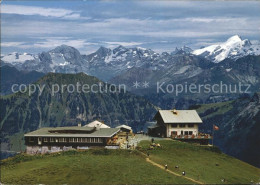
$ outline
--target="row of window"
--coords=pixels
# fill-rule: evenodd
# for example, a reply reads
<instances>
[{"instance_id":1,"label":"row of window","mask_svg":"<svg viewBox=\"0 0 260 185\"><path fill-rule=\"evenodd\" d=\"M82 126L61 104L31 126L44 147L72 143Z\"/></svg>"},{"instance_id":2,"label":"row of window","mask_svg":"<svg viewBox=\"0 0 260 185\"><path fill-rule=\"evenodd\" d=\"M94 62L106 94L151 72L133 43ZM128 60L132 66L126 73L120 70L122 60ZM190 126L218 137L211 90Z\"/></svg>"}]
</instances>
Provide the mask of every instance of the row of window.
<instances>
[{"instance_id":1,"label":"row of window","mask_svg":"<svg viewBox=\"0 0 260 185\"><path fill-rule=\"evenodd\" d=\"M180 135L193 135L193 131L181 131ZM171 135L178 135L177 131L173 131L172 130Z\"/></svg>"},{"instance_id":2,"label":"row of window","mask_svg":"<svg viewBox=\"0 0 260 185\"><path fill-rule=\"evenodd\" d=\"M194 124L175 124L171 124L172 129L173 128L177 128L178 126L179 125L180 128L185 128L186 126L187 125L188 125L189 128L193 128L194 126Z\"/></svg>"},{"instance_id":3,"label":"row of window","mask_svg":"<svg viewBox=\"0 0 260 185\"><path fill-rule=\"evenodd\" d=\"M38 138L38 141L42 141L43 139L43 142L48 143L46 142L55 143L53 142L58 143L63 143L67 142L72 143L102 143L103 141L103 139L101 138L66 138L58 137L60 138L51 137L47 138L49 137L45 137L41 138ZM34 138L32 137L30 137L29 140L30 142L34 142Z\"/></svg>"},{"instance_id":4,"label":"row of window","mask_svg":"<svg viewBox=\"0 0 260 185\"><path fill-rule=\"evenodd\" d=\"M185 132L181 131L181 135L192 135L193 133L193 131L183 131Z\"/></svg>"}]
</instances>

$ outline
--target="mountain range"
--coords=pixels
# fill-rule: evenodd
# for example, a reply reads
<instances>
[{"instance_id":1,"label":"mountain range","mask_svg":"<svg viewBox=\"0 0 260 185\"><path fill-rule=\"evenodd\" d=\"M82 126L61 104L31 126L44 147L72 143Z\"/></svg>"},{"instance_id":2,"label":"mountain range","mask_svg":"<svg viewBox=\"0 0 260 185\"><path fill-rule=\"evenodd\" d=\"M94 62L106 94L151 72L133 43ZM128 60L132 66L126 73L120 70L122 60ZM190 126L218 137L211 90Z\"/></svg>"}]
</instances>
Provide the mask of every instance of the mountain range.
<instances>
[{"instance_id":1,"label":"mountain range","mask_svg":"<svg viewBox=\"0 0 260 185\"><path fill-rule=\"evenodd\" d=\"M208 132L214 123L220 126L220 130L216 135L216 144L225 152L257 166L259 161L256 155L258 137L257 133L259 120L259 103L260 77L260 62L259 45L253 44L247 39L243 40L238 36L233 36L225 42L195 50L186 46L175 49L172 53L164 52L160 54L148 49L138 47L134 48L127 48L122 46L112 49L101 47L94 53L87 55L83 55L76 49L70 46L62 45L52 50L35 55L26 53L12 53L8 55L1 55L1 94L9 94L0 98L1 108L1 145L8 150L17 150L17 142L23 138L23 133L45 126L61 126L72 125L79 120L84 123L96 119L103 119L109 126L114 126L120 123L126 123L132 126L135 131L145 129L147 121L151 121L154 114L159 107L163 109L186 109L190 107L197 109L205 124L199 129ZM156 92L156 82L168 84L207 84L212 85L222 83L233 85L240 83L250 85L250 93L182 93L178 95L168 93ZM102 82L102 80L111 84L126 84L128 93L110 93L106 94L96 93L59 93L54 96L51 95L51 84L76 84L76 82L92 84ZM39 90L31 96L19 93L11 94L10 88L13 83L22 84L34 83L46 86L39 99ZM138 89L134 85L135 81L139 83Z\"/></svg>"},{"instance_id":2,"label":"mountain range","mask_svg":"<svg viewBox=\"0 0 260 185\"><path fill-rule=\"evenodd\" d=\"M217 44L193 51L192 49L186 46L181 47L170 53L167 52L157 53L152 50L138 47L134 48L128 48L121 46L112 49L101 47L94 53L87 55L83 55L76 49L70 46L62 45L52 50L35 55L26 53L22 54L14 53L5 56L1 56L1 65L8 65L13 66L20 71L36 71L42 73L54 72L59 73L76 73L83 72L113 84L126 84L127 90L134 93L145 97L156 105L166 109L174 107L181 108L187 108L193 104L209 103L230 100L239 97L238 93L231 94L229 93L201 93L197 94L183 93L177 96L170 94L157 94L156 89L156 83L175 84L208 84L212 85L221 82L227 84L249 84L252 93L259 91L260 85L260 80L259 68L260 62L259 51L260 45L253 44L247 39L243 40L237 35L231 37L225 42ZM142 84L146 81L150 87L143 87L141 84L138 89L133 86L136 81Z\"/></svg>"},{"instance_id":3,"label":"mountain range","mask_svg":"<svg viewBox=\"0 0 260 185\"><path fill-rule=\"evenodd\" d=\"M237 35L230 37L226 42L220 44L216 44L200 49L194 51L190 48L186 46L180 48L176 48L172 53L164 52L160 54L152 50L139 47L133 48L128 48L121 46L119 46L113 49L101 47L94 53L87 55L83 55L76 49L72 47L64 45L59 46L52 50L34 55L27 53L20 54L18 53L13 53L6 55L1 55L1 61L5 64L13 65L15 67L19 70L34 71L32 70L45 73L49 72L66 73L74 73L83 72L87 74L95 76L104 81L107 81L120 74L121 74L129 69L139 67L155 71L167 69L175 64L176 60L176 55L182 55L196 58L196 55L199 60L208 60L209 62L218 63L226 59L236 60L242 57L250 55L260 55L260 44L253 44L247 39L243 40ZM186 69L186 68L179 70L182 71Z\"/></svg>"}]
</instances>

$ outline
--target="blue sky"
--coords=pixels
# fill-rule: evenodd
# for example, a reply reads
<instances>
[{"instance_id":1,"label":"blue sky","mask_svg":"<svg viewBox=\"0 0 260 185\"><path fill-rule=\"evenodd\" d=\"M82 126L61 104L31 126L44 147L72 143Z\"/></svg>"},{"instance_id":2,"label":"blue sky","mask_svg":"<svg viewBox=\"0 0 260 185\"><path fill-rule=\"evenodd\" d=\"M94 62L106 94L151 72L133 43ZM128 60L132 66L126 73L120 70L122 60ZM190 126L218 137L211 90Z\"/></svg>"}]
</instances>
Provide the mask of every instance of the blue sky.
<instances>
[{"instance_id":1,"label":"blue sky","mask_svg":"<svg viewBox=\"0 0 260 185\"><path fill-rule=\"evenodd\" d=\"M43 51L47 51L63 44L69 45L79 49L82 54L92 53L101 46L112 48L121 45L128 47L141 47L150 48L158 52L166 51L171 52L177 47L185 45L195 49L215 43L222 42L236 34L240 35L243 39L247 38L253 41L260 40L260 1L159 1L105 1L87 0L84 1L3 1L1 9L1 45L2 53L9 53L15 51L21 52L36 53Z\"/></svg>"}]
</instances>

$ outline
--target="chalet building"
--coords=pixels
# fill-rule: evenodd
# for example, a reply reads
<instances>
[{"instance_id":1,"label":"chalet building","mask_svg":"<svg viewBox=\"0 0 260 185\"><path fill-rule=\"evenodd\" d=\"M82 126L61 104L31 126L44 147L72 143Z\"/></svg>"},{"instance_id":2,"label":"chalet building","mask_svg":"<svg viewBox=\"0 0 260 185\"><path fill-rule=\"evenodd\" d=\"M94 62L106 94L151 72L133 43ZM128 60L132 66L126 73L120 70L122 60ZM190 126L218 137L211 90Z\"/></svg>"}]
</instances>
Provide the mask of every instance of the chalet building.
<instances>
[{"instance_id":1,"label":"chalet building","mask_svg":"<svg viewBox=\"0 0 260 185\"><path fill-rule=\"evenodd\" d=\"M154 118L157 122L158 123L154 126L147 129L150 135L154 135L164 137L172 137L180 135L180 136L185 135L193 135L197 136L199 134L198 129L199 124L202 124L202 121L199 116L195 110L177 110L173 109L175 110L159 110L156 114Z\"/></svg>"},{"instance_id":2,"label":"chalet building","mask_svg":"<svg viewBox=\"0 0 260 185\"><path fill-rule=\"evenodd\" d=\"M202 121L198 114L195 110L177 110L173 109L175 110L159 110L156 114L154 118L157 122L155 126L148 127L148 134L152 136L159 137L170 137L176 140L180 140L181 141L199 143L203 145L207 145L208 144L210 139L212 139L210 135L206 134L200 133L198 129L200 124L202 124Z\"/></svg>"},{"instance_id":3,"label":"chalet building","mask_svg":"<svg viewBox=\"0 0 260 185\"><path fill-rule=\"evenodd\" d=\"M119 144L117 143L116 136L120 129L118 128L110 128L90 127L83 127L79 124L78 126L66 127L58 127L52 128L48 127L39 129L24 135L25 137L26 152L29 154L42 153L62 151L68 150L73 148L82 149L86 149L90 147L104 147L108 148L110 147L114 148L118 148Z\"/></svg>"}]
</instances>

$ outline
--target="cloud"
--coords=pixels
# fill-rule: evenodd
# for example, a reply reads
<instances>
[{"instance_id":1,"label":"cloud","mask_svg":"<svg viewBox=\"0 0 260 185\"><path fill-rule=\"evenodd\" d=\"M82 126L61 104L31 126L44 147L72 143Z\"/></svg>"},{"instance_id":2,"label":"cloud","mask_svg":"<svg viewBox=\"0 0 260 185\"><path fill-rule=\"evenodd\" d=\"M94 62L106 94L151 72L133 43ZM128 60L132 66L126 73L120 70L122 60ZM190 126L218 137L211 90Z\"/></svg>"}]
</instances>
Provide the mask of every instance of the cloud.
<instances>
[{"instance_id":1,"label":"cloud","mask_svg":"<svg viewBox=\"0 0 260 185\"><path fill-rule=\"evenodd\" d=\"M28 15L28 16L37 15L47 17L67 18L71 19L77 18L81 17L80 16L79 12L72 11L72 10L57 8L47 8L35 6L31 6L15 5L9 5L3 4L1 9L1 13L4 14L9 14Z\"/></svg>"},{"instance_id":2,"label":"cloud","mask_svg":"<svg viewBox=\"0 0 260 185\"><path fill-rule=\"evenodd\" d=\"M109 45L109 47L113 47L121 45L126 47L135 46L141 45L144 43L138 42L104 42L104 43Z\"/></svg>"},{"instance_id":3,"label":"cloud","mask_svg":"<svg viewBox=\"0 0 260 185\"><path fill-rule=\"evenodd\" d=\"M25 43L23 42L1 42L1 46L4 47L18 47L23 45Z\"/></svg>"},{"instance_id":4,"label":"cloud","mask_svg":"<svg viewBox=\"0 0 260 185\"><path fill-rule=\"evenodd\" d=\"M206 45L212 43L224 41L229 37L233 35L238 34L245 38L255 40L259 38L259 21L260 13L256 12L257 7L260 3L252 2L246 2L241 4L236 2L222 2L216 1L212 2L168 1L130 1L124 2L112 1L94 1L78 2L76 7L72 2L65 2L56 6L57 4L46 1L44 6L47 6L51 8L41 7L40 3L33 6L27 6L13 3L9 6L7 1L2 7L2 34L2 48L13 49L31 47L40 51L45 48L53 48L62 44L70 45L81 50L94 50L101 45L108 47L112 47L122 45L127 47L135 46L139 46L151 48L155 50L171 50L176 46L182 46L184 45L200 47L200 44Z\"/></svg>"},{"instance_id":5,"label":"cloud","mask_svg":"<svg viewBox=\"0 0 260 185\"><path fill-rule=\"evenodd\" d=\"M65 44L63 45L68 45L77 48L84 48L85 46L96 45L97 45L97 43L87 42L86 40L82 39L78 39L60 38L48 38L46 39L41 41L37 41L33 43L27 42L2 42L1 45L3 47L8 47L27 48L46 48L51 49L53 48Z\"/></svg>"}]
</instances>

